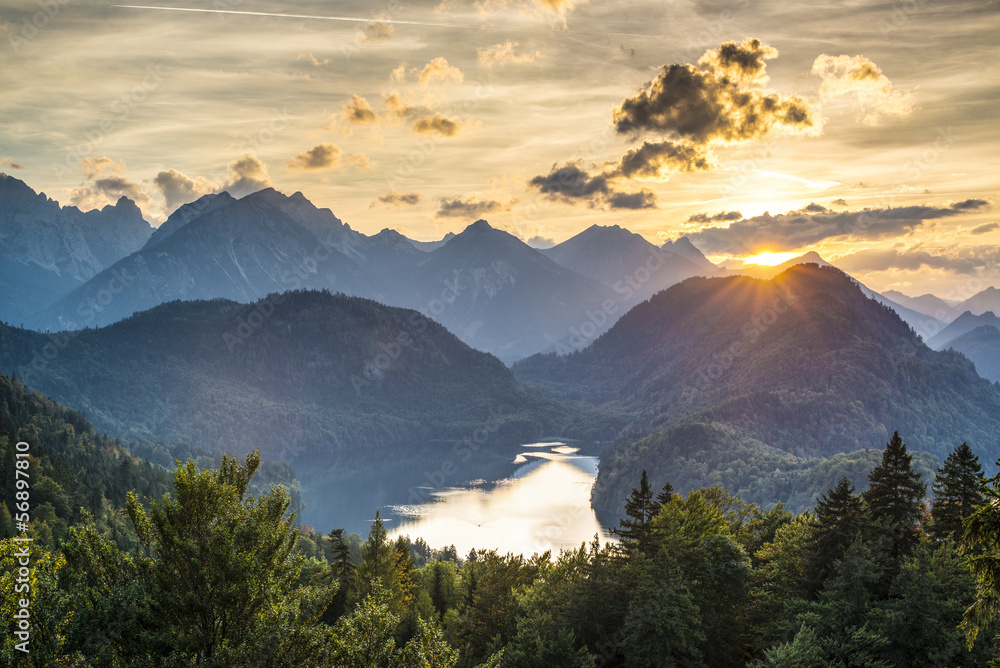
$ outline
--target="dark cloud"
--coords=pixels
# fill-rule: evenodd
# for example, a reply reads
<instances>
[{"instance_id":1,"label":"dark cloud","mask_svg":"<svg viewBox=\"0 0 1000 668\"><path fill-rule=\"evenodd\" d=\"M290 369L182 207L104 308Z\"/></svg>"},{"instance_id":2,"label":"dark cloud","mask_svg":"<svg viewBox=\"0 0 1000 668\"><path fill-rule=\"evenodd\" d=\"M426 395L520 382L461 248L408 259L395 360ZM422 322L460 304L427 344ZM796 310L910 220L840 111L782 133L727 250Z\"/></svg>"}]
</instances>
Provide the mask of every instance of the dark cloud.
<instances>
[{"instance_id":1,"label":"dark cloud","mask_svg":"<svg viewBox=\"0 0 1000 668\"><path fill-rule=\"evenodd\" d=\"M815 203L811 203L802 210L809 213L825 213L829 211L826 207Z\"/></svg>"},{"instance_id":2,"label":"dark cloud","mask_svg":"<svg viewBox=\"0 0 1000 668\"><path fill-rule=\"evenodd\" d=\"M670 171L698 171L709 170L712 166L703 148L687 144L680 144L667 141L651 143L647 141L638 148L629 150L621 159L612 172L614 176L642 179L662 179Z\"/></svg>"},{"instance_id":3,"label":"dark cloud","mask_svg":"<svg viewBox=\"0 0 1000 668\"><path fill-rule=\"evenodd\" d=\"M972 211L990 207L989 202L981 199L970 199L952 204L951 208L957 211Z\"/></svg>"},{"instance_id":4,"label":"dark cloud","mask_svg":"<svg viewBox=\"0 0 1000 668\"><path fill-rule=\"evenodd\" d=\"M837 266L849 272L871 272L898 269L915 271L927 268L945 270L961 274L974 274L984 268L995 266L1000 257L1000 251L993 247L980 246L962 248L950 253L934 253L918 248L905 250L895 249L873 249L861 251L839 258L836 262Z\"/></svg>"},{"instance_id":5,"label":"dark cloud","mask_svg":"<svg viewBox=\"0 0 1000 668\"><path fill-rule=\"evenodd\" d=\"M701 213L695 214L688 218L688 222L699 223L740 220L744 217L740 211L729 211L710 215L705 213Z\"/></svg>"},{"instance_id":6,"label":"dark cloud","mask_svg":"<svg viewBox=\"0 0 1000 668\"><path fill-rule=\"evenodd\" d=\"M842 198L838 198L840 199L833 200L832 203L833 205L841 207L847 207L848 205L847 201Z\"/></svg>"},{"instance_id":7,"label":"dark cloud","mask_svg":"<svg viewBox=\"0 0 1000 668\"><path fill-rule=\"evenodd\" d=\"M342 154L342 150L334 144L324 143L316 146L294 157L287 162L288 167L293 169L314 170L328 169L339 165Z\"/></svg>"},{"instance_id":8,"label":"dark cloud","mask_svg":"<svg viewBox=\"0 0 1000 668\"><path fill-rule=\"evenodd\" d=\"M10 157L4 157L0 159L0 168L6 167L17 170L24 169L24 165L20 163L16 162Z\"/></svg>"},{"instance_id":9,"label":"dark cloud","mask_svg":"<svg viewBox=\"0 0 1000 668\"><path fill-rule=\"evenodd\" d=\"M975 235L981 235L1000 228L1000 223L996 222L990 222L978 226L974 228L970 231L970 234Z\"/></svg>"},{"instance_id":10,"label":"dark cloud","mask_svg":"<svg viewBox=\"0 0 1000 668\"><path fill-rule=\"evenodd\" d=\"M450 119L441 114L434 114L432 115L419 118L414 121L413 128L415 132L426 134L436 134L449 137L454 136L461 130L463 126L461 122L456 120Z\"/></svg>"},{"instance_id":11,"label":"dark cloud","mask_svg":"<svg viewBox=\"0 0 1000 668\"><path fill-rule=\"evenodd\" d=\"M777 51L755 39L748 39L739 45L730 42L707 54L695 65L672 64L662 67L658 76L635 95L626 99L613 111L613 123L617 133L630 134L651 131L704 144L714 141L745 141L764 137L778 126L800 133L818 128L820 121L808 100L794 96L783 97L764 90L766 60L777 57Z\"/></svg>"},{"instance_id":12,"label":"dark cloud","mask_svg":"<svg viewBox=\"0 0 1000 668\"><path fill-rule=\"evenodd\" d=\"M637 209L654 208L656 203L655 194L646 188L636 192L623 192L614 187L608 174L602 173L593 176L573 161L562 166L554 165L549 174L535 177L528 182L530 186L536 188L550 199L573 203L585 200L591 208L605 207L613 209Z\"/></svg>"},{"instance_id":13,"label":"dark cloud","mask_svg":"<svg viewBox=\"0 0 1000 668\"><path fill-rule=\"evenodd\" d=\"M842 237L865 239L882 239L908 233L920 228L925 221L963 214L954 208L941 208L926 206L905 207L847 212L823 211L811 212L806 209L776 215L766 214L733 222L727 227L708 227L690 235L693 242L707 253L725 252L741 255L753 254L765 248L777 250L802 248L829 238Z\"/></svg>"},{"instance_id":14,"label":"dark cloud","mask_svg":"<svg viewBox=\"0 0 1000 668\"><path fill-rule=\"evenodd\" d=\"M473 220L481 219L484 215L509 211L518 200L515 198L506 202L495 200L480 200L473 196L465 199L459 198L450 199L441 197L439 209L435 215L440 218L465 218Z\"/></svg>"},{"instance_id":15,"label":"dark cloud","mask_svg":"<svg viewBox=\"0 0 1000 668\"><path fill-rule=\"evenodd\" d=\"M377 119L377 115L365 98L358 95L352 95L349 101L343 106L343 116L348 123L355 124L363 124L374 123Z\"/></svg>"},{"instance_id":16,"label":"dark cloud","mask_svg":"<svg viewBox=\"0 0 1000 668\"><path fill-rule=\"evenodd\" d=\"M374 207L379 204L384 204L396 208L400 208L405 205L417 205L421 199L420 193L400 193L397 191L393 190L378 197L376 201L371 204L370 208Z\"/></svg>"},{"instance_id":17,"label":"dark cloud","mask_svg":"<svg viewBox=\"0 0 1000 668\"><path fill-rule=\"evenodd\" d=\"M152 204L152 200L139 183L134 182L123 176L115 175L113 176L103 176L94 180L90 184L79 187L73 190L70 195L72 204L85 211L103 207L108 204L113 203L124 196L136 203L140 208L148 210Z\"/></svg>"}]
</instances>

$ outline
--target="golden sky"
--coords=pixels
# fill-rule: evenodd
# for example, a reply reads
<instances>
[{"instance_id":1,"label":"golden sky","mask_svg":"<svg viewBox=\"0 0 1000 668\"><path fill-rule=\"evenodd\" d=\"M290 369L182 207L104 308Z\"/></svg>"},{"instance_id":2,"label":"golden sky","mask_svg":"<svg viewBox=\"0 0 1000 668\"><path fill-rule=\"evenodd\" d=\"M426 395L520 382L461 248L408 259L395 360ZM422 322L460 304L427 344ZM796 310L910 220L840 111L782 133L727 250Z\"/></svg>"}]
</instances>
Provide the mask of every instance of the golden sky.
<instances>
[{"instance_id":1,"label":"golden sky","mask_svg":"<svg viewBox=\"0 0 1000 668\"><path fill-rule=\"evenodd\" d=\"M129 195L156 225L178 205L225 188L239 196L269 184L286 193L298 191L366 234L389 226L419 240L436 239L481 217L535 244L563 241L593 224L619 224L656 242L686 234L714 260L813 249L876 289L961 299L1000 280L1000 124L1000 5L996 2L803 2L786 0L577 2L564 0L463 0L347 2L235 0L146 2L161 7L223 11L172 11L75 0L0 2L0 168L59 201L89 209Z\"/></svg>"}]
</instances>

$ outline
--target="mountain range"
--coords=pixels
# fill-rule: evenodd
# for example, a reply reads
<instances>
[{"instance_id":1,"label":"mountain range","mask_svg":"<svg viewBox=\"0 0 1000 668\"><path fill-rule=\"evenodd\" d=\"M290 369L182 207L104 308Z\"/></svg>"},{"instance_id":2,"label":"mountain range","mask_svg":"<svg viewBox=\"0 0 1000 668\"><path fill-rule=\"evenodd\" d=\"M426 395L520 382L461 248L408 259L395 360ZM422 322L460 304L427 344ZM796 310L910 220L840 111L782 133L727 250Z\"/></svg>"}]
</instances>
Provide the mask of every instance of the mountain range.
<instances>
[{"instance_id":1,"label":"mountain range","mask_svg":"<svg viewBox=\"0 0 1000 668\"><path fill-rule=\"evenodd\" d=\"M20 180L0 173L0 282L5 288L0 294L0 317L8 321L17 322L29 317L38 307L49 303L92 278L120 258L141 248L153 232L153 228L144 220L138 207L129 198L121 197L115 205L84 213L74 206L63 207L43 194L38 194Z\"/></svg>"},{"instance_id":2,"label":"mountain range","mask_svg":"<svg viewBox=\"0 0 1000 668\"><path fill-rule=\"evenodd\" d=\"M190 444L208 450L241 453L260 447L264 457L287 458L289 453L385 452L393 447L436 439L465 439L482 430L499 441L516 442L563 430L568 415L561 405L521 386L499 359L468 347L442 326L414 311L386 306L366 299L313 291L291 291L245 305L227 300L168 302L104 328L46 334L0 325L0 367L37 391L84 411L99 429L118 436Z\"/></svg>"},{"instance_id":3,"label":"mountain range","mask_svg":"<svg viewBox=\"0 0 1000 668\"><path fill-rule=\"evenodd\" d=\"M954 351L932 351L893 310L868 297L854 280L833 267L795 265L769 281L740 276L689 279L662 292L631 310L587 350L566 356L537 355L513 365L516 377L543 393L592 406L620 407L629 421L602 462L594 494L595 506L617 511L643 467L658 485L670 480L681 491L720 481L754 501L811 504L814 498L794 496L809 487L801 482L816 475L816 467L832 467L831 475L859 462L854 454L883 445L897 428L905 433L912 448L941 458L964 440L989 460L1000 456L1000 387L979 377L970 361ZM837 483L822 477L821 486Z\"/></svg>"}]
</instances>

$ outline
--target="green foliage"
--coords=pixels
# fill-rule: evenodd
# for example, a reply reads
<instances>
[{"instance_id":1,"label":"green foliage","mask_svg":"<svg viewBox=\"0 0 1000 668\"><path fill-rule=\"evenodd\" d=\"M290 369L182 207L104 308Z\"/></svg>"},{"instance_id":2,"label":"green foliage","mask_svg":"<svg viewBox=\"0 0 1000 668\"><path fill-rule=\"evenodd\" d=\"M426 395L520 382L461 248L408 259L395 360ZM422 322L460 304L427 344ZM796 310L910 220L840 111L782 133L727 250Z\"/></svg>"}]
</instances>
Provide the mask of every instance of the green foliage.
<instances>
[{"instance_id":1,"label":"green foliage","mask_svg":"<svg viewBox=\"0 0 1000 668\"><path fill-rule=\"evenodd\" d=\"M882 524L889 529L891 537L890 549L894 558L909 554L919 539L920 528L919 523L924 510L923 502L927 487L921 481L921 474L912 469L912 459L899 435L896 431L884 450L882 461L869 475L869 488L864 494L864 499L874 522Z\"/></svg>"},{"instance_id":2,"label":"green foliage","mask_svg":"<svg viewBox=\"0 0 1000 668\"><path fill-rule=\"evenodd\" d=\"M960 539L964 521L980 506L983 500L983 471L978 459L966 442L962 443L948 457L936 475L933 489L935 498L932 513L931 534L938 538L955 537Z\"/></svg>"}]
</instances>

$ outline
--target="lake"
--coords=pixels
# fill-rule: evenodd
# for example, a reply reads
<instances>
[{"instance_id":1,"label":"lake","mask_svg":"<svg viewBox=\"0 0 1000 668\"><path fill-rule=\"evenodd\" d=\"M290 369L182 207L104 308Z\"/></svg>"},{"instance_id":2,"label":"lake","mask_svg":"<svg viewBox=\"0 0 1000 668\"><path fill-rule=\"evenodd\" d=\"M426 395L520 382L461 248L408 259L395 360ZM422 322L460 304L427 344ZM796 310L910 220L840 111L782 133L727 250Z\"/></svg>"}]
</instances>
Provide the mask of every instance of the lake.
<instances>
[{"instance_id":1,"label":"lake","mask_svg":"<svg viewBox=\"0 0 1000 668\"><path fill-rule=\"evenodd\" d=\"M604 543L609 534L590 506L590 492L597 473L601 443L552 441L511 446L493 446L463 457L448 445L422 444L403 449L403 454L390 458L373 456L368 460L318 457L304 458L295 463L306 507L300 518L324 533L339 526L366 536L376 509L380 509L391 538L400 535L422 538L435 549L454 544L463 558L472 547L527 554L576 548L598 535Z\"/></svg>"}]
</instances>

